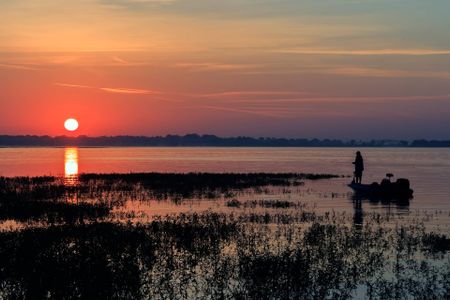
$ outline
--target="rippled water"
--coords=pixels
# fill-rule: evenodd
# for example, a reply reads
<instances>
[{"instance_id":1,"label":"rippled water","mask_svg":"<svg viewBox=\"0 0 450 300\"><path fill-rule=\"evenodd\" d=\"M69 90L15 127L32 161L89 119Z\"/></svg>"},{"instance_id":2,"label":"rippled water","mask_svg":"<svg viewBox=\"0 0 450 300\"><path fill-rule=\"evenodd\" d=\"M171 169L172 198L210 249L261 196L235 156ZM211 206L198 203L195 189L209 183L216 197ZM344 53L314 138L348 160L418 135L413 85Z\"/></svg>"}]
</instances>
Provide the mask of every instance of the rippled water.
<instances>
[{"instance_id":1,"label":"rippled water","mask_svg":"<svg viewBox=\"0 0 450 300\"><path fill-rule=\"evenodd\" d=\"M5 274L0 283L0 299L23 295L59 298L111 298L115 297L185 299L208 295L212 298L264 298L268 295L278 298L331 298L331 293L338 293L344 298L393 298L403 294L407 298L438 298L448 294L449 246L447 236L450 229L450 189L447 182L450 177L450 149L361 149L366 163L365 182L378 181L389 171L397 177L408 177L415 192L414 200L404 202L358 199L347 186L349 177L316 180L300 179L283 183L257 184L237 188L243 179L228 182L230 189L209 189L217 183L227 184L226 175L207 174L196 182L188 177L204 176L197 174L177 175L176 180L169 181L172 174L91 175L78 176L82 173L171 172L212 172L325 173L351 175L355 149L313 148L0 148L0 176L18 176L57 175L63 178L2 179L5 194L0 225L0 268Z\"/></svg>"},{"instance_id":2,"label":"rippled water","mask_svg":"<svg viewBox=\"0 0 450 300\"><path fill-rule=\"evenodd\" d=\"M80 173L141 172L286 172L329 173L347 175L352 173L354 154L357 149L343 148L211 148L4 148L0 149L0 176L12 176L63 175L69 180ZM450 203L450 149L410 148L365 148L361 150L364 157L366 170L362 181L369 182L381 180L388 171L394 173L396 178L405 177L410 179L412 187L415 191L414 198L407 207L397 207L390 204L363 204L365 210L386 210L402 213L418 210L431 212L440 211L449 219ZM353 207L351 199L352 192L347 186L348 178L332 179L313 182L307 182L301 194L284 195L283 198L307 200L321 210L338 210L351 211ZM172 208L161 204L157 211L170 212ZM208 204L198 204L198 207L207 208ZM179 212L179 207L173 209Z\"/></svg>"}]
</instances>

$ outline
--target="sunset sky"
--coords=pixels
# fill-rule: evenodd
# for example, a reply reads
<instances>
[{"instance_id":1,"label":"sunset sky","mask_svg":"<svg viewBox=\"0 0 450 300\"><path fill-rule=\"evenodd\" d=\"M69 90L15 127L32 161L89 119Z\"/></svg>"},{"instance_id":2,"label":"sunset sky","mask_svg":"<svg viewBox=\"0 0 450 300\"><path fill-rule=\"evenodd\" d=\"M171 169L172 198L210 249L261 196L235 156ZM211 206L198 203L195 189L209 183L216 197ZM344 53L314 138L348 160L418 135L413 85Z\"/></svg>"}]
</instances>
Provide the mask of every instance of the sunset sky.
<instances>
[{"instance_id":1,"label":"sunset sky","mask_svg":"<svg viewBox=\"0 0 450 300\"><path fill-rule=\"evenodd\" d=\"M228 136L244 135L255 136L379 139L384 138L409 139L419 138L450 139L450 0L445 0L107 0L0 0L0 134L67 135L63 126L65 119L75 117L81 124L76 134L93 136L102 135L155 135L195 133Z\"/></svg>"}]
</instances>

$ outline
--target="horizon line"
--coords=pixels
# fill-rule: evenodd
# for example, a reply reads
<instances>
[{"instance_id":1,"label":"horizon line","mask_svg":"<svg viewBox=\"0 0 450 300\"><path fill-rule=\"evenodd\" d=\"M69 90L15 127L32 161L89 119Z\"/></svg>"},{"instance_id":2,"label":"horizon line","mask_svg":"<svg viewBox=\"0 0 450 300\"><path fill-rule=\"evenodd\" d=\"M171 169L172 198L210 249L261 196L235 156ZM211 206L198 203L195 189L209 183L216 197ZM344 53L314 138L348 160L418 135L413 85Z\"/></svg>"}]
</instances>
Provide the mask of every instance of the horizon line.
<instances>
[{"instance_id":1,"label":"horizon line","mask_svg":"<svg viewBox=\"0 0 450 300\"><path fill-rule=\"evenodd\" d=\"M408 139L404 138L370 138L366 139L360 138L332 138L328 137L324 138L312 137L297 137L263 136L236 135L234 136L223 136L212 134L187 133L185 134L176 134L154 135L125 135L121 134L117 135L100 135L96 136L82 135L73 136L67 135L53 135L21 134L0 134L0 138L3 137L26 138L26 137L49 138L55 139L56 138L66 138L71 139L88 138L92 139L103 138L121 138L125 137L130 138L157 138L180 137L184 138L187 137L196 137L198 138L213 137L221 139L246 138L256 139L254 140L263 139L292 140L307 140L309 141L314 140L323 141L327 140L334 141L349 141L366 142L379 141L390 142L388 141L399 142L407 141L405 142L420 141L450 141L450 138L412 138Z\"/></svg>"}]
</instances>

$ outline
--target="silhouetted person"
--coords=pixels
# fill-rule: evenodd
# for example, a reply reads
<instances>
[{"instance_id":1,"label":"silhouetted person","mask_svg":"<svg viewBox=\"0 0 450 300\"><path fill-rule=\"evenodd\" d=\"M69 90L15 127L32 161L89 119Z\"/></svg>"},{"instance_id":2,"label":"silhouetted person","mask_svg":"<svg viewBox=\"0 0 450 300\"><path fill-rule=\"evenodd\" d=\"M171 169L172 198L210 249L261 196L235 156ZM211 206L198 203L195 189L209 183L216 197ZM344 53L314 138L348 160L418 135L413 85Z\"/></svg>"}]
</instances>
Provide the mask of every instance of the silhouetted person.
<instances>
[{"instance_id":1,"label":"silhouetted person","mask_svg":"<svg viewBox=\"0 0 450 300\"><path fill-rule=\"evenodd\" d=\"M355 165L354 178L355 183L357 183L361 184L362 180L362 174L364 170L364 165L363 158L359 150L358 152L357 150L355 160L353 163Z\"/></svg>"}]
</instances>

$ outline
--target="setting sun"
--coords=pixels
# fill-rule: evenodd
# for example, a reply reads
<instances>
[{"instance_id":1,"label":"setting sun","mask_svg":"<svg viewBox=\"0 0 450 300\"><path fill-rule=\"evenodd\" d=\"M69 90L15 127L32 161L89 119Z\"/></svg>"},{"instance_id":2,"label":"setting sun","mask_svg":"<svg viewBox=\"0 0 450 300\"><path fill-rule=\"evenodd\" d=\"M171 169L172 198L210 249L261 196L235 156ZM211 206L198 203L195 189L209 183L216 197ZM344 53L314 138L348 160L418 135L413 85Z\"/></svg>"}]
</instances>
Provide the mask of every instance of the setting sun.
<instances>
[{"instance_id":1,"label":"setting sun","mask_svg":"<svg viewBox=\"0 0 450 300\"><path fill-rule=\"evenodd\" d=\"M64 124L65 129L69 131L74 131L78 129L79 125L78 121L76 119L70 118L71 119L67 119Z\"/></svg>"}]
</instances>

